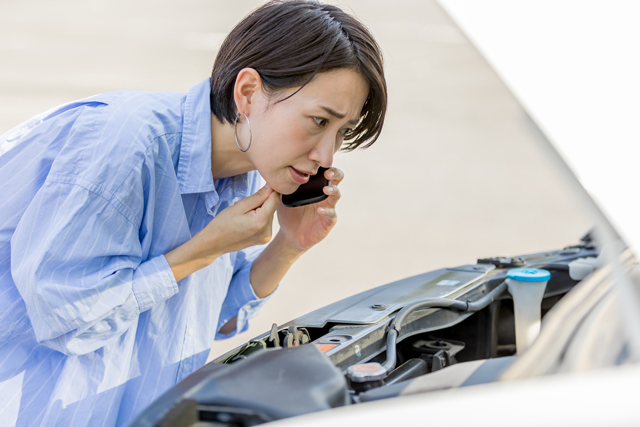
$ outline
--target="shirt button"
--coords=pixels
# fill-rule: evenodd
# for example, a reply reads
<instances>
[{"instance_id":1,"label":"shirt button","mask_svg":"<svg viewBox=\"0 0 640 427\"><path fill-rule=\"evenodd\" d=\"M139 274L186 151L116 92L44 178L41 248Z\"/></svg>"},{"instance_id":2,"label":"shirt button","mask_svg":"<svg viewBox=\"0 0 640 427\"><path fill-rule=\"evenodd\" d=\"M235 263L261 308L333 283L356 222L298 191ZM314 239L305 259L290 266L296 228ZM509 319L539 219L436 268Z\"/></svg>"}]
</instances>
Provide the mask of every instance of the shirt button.
<instances>
[{"instance_id":1,"label":"shirt button","mask_svg":"<svg viewBox=\"0 0 640 427\"><path fill-rule=\"evenodd\" d=\"M193 334L193 329L191 328L189 328L188 333L189 336L192 336Z\"/></svg>"}]
</instances>

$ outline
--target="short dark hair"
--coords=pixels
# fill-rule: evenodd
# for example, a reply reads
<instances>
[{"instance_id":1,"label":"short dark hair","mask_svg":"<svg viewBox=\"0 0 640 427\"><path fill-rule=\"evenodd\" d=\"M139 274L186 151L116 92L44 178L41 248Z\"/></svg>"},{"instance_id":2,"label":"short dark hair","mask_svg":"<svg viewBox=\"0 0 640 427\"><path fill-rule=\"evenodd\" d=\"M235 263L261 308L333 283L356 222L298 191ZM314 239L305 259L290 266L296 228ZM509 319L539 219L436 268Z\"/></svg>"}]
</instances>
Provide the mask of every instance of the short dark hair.
<instances>
[{"instance_id":1,"label":"short dark hair","mask_svg":"<svg viewBox=\"0 0 640 427\"><path fill-rule=\"evenodd\" d=\"M222 122L233 123L237 113L233 95L234 86L239 71L247 67L255 69L261 77L263 86L268 93L276 93L288 88L300 87L298 91L313 79L319 72L342 68L353 69L362 75L369 85L369 92L361 113L360 121L356 127L345 135L344 151L351 151L361 146L365 148L373 144L379 136L383 125L387 104L387 89L384 75L382 54L380 48L364 24L335 6L302 0L275 0L267 3L253 11L238 24L225 39L216 57L211 78L211 111Z\"/></svg>"}]
</instances>

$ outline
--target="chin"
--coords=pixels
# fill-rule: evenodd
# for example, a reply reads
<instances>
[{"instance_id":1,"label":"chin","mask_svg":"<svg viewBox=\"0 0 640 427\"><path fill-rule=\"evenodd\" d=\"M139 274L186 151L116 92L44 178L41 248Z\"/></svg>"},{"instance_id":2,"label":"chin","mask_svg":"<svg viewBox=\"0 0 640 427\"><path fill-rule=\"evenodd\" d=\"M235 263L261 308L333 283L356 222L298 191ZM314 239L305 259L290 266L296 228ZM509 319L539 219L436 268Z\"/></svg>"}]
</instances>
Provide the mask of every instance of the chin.
<instances>
[{"instance_id":1,"label":"chin","mask_svg":"<svg viewBox=\"0 0 640 427\"><path fill-rule=\"evenodd\" d=\"M294 192L299 188L300 184L294 182L290 175L288 167L281 172L272 173L268 174L261 175L266 182L277 192L281 194L286 195L290 194Z\"/></svg>"},{"instance_id":2,"label":"chin","mask_svg":"<svg viewBox=\"0 0 640 427\"><path fill-rule=\"evenodd\" d=\"M281 186L282 190L274 186L274 190L281 194L286 195L292 194L293 193L298 189L299 185L291 184L287 184L289 185L283 185Z\"/></svg>"},{"instance_id":3,"label":"chin","mask_svg":"<svg viewBox=\"0 0 640 427\"><path fill-rule=\"evenodd\" d=\"M274 190L284 195L292 194L293 193L299 188L300 184L289 182L286 182L282 183L278 183L281 184L277 187L273 186Z\"/></svg>"},{"instance_id":4,"label":"chin","mask_svg":"<svg viewBox=\"0 0 640 427\"><path fill-rule=\"evenodd\" d=\"M294 192L298 189L299 185L295 183L278 180L273 180L273 182L267 181L272 188L277 192L284 195L292 194Z\"/></svg>"}]
</instances>

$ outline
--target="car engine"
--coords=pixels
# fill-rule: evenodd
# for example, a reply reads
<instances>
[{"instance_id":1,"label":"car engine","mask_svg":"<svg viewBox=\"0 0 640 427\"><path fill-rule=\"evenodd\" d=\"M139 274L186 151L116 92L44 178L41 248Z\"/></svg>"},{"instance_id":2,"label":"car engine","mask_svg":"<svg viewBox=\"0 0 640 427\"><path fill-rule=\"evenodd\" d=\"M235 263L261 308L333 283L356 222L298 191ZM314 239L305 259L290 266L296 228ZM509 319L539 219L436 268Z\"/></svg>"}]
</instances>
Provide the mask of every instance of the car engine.
<instances>
[{"instance_id":1,"label":"car engine","mask_svg":"<svg viewBox=\"0 0 640 427\"><path fill-rule=\"evenodd\" d=\"M516 340L513 299L505 284L507 272L513 268L544 269L550 273L540 308L542 317L571 289L598 266L598 253L588 233L579 244L559 250L528 255L479 259L476 264L441 269L414 276L357 294L312 312L281 326L273 325L272 329L209 363L169 390L130 423L130 427L250 426L341 406L493 381L515 360Z\"/></svg>"}]
</instances>

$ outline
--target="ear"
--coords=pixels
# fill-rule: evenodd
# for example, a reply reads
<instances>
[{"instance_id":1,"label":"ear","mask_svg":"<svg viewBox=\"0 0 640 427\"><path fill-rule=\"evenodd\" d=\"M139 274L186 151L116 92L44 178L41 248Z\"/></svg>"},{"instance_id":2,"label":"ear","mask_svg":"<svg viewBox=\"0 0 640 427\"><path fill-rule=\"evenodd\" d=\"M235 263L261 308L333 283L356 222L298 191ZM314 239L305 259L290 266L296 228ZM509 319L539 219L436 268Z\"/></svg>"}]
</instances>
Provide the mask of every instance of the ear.
<instances>
[{"instance_id":1,"label":"ear","mask_svg":"<svg viewBox=\"0 0 640 427\"><path fill-rule=\"evenodd\" d=\"M255 106L256 95L262 90L261 78L258 72L252 68L243 68L237 75L234 88L234 99L238 113L250 116L251 108Z\"/></svg>"}]
</instances>

